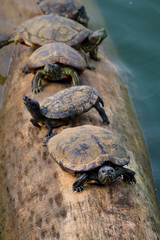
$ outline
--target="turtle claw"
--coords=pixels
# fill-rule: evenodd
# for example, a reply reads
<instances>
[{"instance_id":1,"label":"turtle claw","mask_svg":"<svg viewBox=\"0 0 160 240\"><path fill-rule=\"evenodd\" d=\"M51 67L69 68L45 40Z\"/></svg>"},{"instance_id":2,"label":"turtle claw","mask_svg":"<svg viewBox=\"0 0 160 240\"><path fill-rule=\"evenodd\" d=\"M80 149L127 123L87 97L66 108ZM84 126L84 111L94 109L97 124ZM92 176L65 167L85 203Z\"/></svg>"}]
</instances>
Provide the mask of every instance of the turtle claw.
<instances>
[{"instance_id":1,"label":"turtle claw","mask_svg":"<svg viewBox=\"0 0 160 240\"><path fill-rule=\"evenodd\" d=\"M94 71L96 68L94 65L90 64L88 64L87 67L87 69Z\"/></svg>"},{"instance_id":2,"label":"turtle claw","mask_svg":"<svg viewBox=\"0 0 160 240\"><path fill-rule=\"evenodd\" d=\"M43 141L43 146L47 146L49 141L51 137L47 134L46 134Z\"/></svg>"},{"instance_id":3,"label":"turtle claw","mask_svg":"<svg viewBox=\"0 0 160 240\"><path fill-rule=\"evenodd\" d=\"M84 186L82 185L78 187L77 187L73 185L73 191L80 192L84 190Z\"/></svg>"},{"instance_id":4,"label":"turtle claw","mask_svg":"<svg viewBox=\"0 0 160 240\"><path fill-rule=\"evenodd\" d=\"M102 61L100 60L102 59L97 56L92 56L91 58L94 60L100 62L98 61Z\"/></svg>"},{"instance_id":5,"label":"turtle claw","mask_svg":"<svg viewBox=\"0 0 160 240\"><path fill-rule=\"evenodd\" d=\"M108 125L109 123L110 125L110 121L108 119L104 119L103 122L103 123Z\"/></svg>"},{"instance_id":6,"label":"turtle claw","mask_svg":"<svg viewBox=\"0 0 160 240\"><path fill-rule=\"evenodd\" d=\"M132 184L136 183L136 179L134 177L131 179L129 179L128 183Z\"/></svg>"},{"instance_id":7,"label":"turtle claw","mask_svg":"<svg viewBox=\"0 0 160 240\"><path fill-rule=\"evenodd\" d=\"M136 183L136 181L135 177L129 177L131 178L124 176L123 179L123 181L128 182L126 183L132 184Z\"/></svg>"},{"instance_id":8,"label":"turtle claw","mask_svg":"<svg viewBox=\"0 0 160 240\"><path fill-rule=\"evenodd\" d=\"M42 91L43 90L42 86L39 86L35 88L32 88L32 92L36 93L35 94Z\"/></svg>"},{"instance_id":9,"label":"turtle claw","mask_svg":"<svg viewBox=\"0 0 160 240\"><path fill-rule=\"evenodd\" d=\"M101 58L97 57L96 58L95 60L99 62L100 60L101 62Z\"/></svg>"},{"instance_id":10,"label":"turtle claw","mask_svg":"<svg viewBox=\"0 0 160 240\"><path fill-rule=\"evenodd\" d=\"M47 146L48 143L51 138L58 134L55 130L54 133L49 134L51 135L47 134L45 135L43 143L43 146Z\"/></svg>"}]
</instances>

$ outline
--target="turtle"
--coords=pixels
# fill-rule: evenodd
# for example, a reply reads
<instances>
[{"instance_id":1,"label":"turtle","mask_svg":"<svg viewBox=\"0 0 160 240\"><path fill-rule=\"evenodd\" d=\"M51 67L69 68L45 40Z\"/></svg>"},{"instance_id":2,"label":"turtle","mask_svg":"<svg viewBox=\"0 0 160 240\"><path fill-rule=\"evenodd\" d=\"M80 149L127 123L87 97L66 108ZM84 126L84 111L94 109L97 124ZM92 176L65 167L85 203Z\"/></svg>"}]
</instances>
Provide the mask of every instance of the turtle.
<instances>
[{"instance_id":1,"label":"turtle","mask_svg":"<svg viewBox=\"0 0 160 240\"><path fill-rule=\"evenodd\" d=\"M48 137L52 136L52 131L53 127L61 126L71 120L75 117L83 113L88 111L94 107L98 112L104 123L109 124L109 120L103 108L104 107L104 103L102 99L98 94L97 90L90 86L76 86L65 89L58 92L44 99L40 105L37 101L26 96L23 97L23 101L27 109L30 113L32 117L30 120L33 125L40 128L39 121L48 128L48 132L45 136L45 143L48 139Z\"/></svg>"},{"instance_id":2,"label":"turtle","mask_svg":"<svg viewBox=\"0 0 160 240\"><path fill-rule=\"evenodd\" d=\"M87 27L89 19L86 13L85 7L82 5L80 6L76 6L74 1L72 0L37 0L37 4L39 4L40 8L44 14L50 14L59 15L64 17L69 18L82 24Z\"/></svg>"},{"instance_id":3,"label":"turtle","mask_svg":"<svg viewBox=\"0 0 160 240\"><path fill-rule=\"evenodd\" d=\"M103 28L93 32L77 22L67 18L60 16L44 15L40 15L25 21L18 27L12 35L4 35L3 41L0 41L0 49L4 46L13 42L17 43L21 43L31 47L37 47L45 45L49 43L56 42L61 42L73 47L78 50L83 54L86 61L88 61L87 56L86 58L86 53L89 52L91 58L97 61L101 60L97 55L98 47L101 43L107 36L106 30ZM91 70L95 68L91 66Z\"/></svg>"},{"instance_id":4,"label":"turtle","mask_svg":"<svg viewBox=\"0 0 160 240\"><path fill-rule=\"evenodd\" d=\"M135 172L125 167L130 161L130 157L129 153L122 144L118 136L104 128L96 126L90 125L83 125L77 127L69 128L62 130L60 133L49 139L47 145L49 152L53 158L60 166L63 170L75 175L78 179L72 184L73 191L81 192L84 188L84 183L95 183L99 185L107 185L107 183L112 183L119 179L122 175L124 181L128 183L136 183Z\"/></svg>"},{"instance_id":5,"label":"turtle","mask_svg":"<svg viewBox=\"0 0 160 240\"><path fill-rule=\"evenodd\" d=\"M35 93L42 91L42 87L41 80L44 76L47 76L48 80L55 81L67 78L67 76L71 77L72 79L72 85L75 86L81 85L81 81L77 73L77 70L80 74L87 66L86 62L85 60L80 53L71 47L63 43L49 43L39 48L35 51L32 54L29 58L27 62L27 63L22 70L24 73L28 73L32 71L36 73L35 74L32 80L32 91Z\"/></svg>"}]
</instances>

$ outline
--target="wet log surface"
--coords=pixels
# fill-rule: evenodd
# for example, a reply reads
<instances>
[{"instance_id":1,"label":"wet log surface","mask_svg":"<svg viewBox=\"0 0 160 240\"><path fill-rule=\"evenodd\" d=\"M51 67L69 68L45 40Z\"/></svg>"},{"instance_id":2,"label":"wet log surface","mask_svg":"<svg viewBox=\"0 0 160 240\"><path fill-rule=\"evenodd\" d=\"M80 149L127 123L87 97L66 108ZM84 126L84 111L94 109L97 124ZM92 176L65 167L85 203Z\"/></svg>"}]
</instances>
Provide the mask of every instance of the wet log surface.
<instances>
[{"instance_id":1,"label":"wet log surface","mask_svg":"<svg viewBox=\"0 0 160 240\"><path fill-rule=\"evenodd\" d=\"M36 95L31 92L31 84L32 74L25 75L20 71L33 50L29 48L21 45L13 46L9 48L14 48L9 74L6 81L6 85L1 114L1 129L0 140L1 144L0 148L1 170L0 174L1 181L0 188L1 192L0 221L0 239L7 240L30 240L51 239L72 240L81 239L85 240L96 239L132 239L136 240L143 239L159 239L160 235L159 228L160 220L155 195L150 164L142 134L138 124L125 87L116 71L111 63L99 51L99 56L103 59L97 63L91 61L96 67L96 72L85 70L81 76L83 84L95 87L103 98L105 105L105 110L110 120L110 126L103 125L102 121L97 112L93 109L77 118L72 123L56 129L59 133L65 127L72 127L86 124L90 124L103 127L112 131L118 135L121 141L127 148L131 155L131 160L129 167L136 171L137 185L129 185L120 180L109 186L104 187L92 186L86 186L85 190L81 193L72 193L72 184L75 178L62 170L51 157L48 152L47 148L43 147L43 138L46 132L45 126L40 130L31 125L29 121L30 115L23 104L22 99L24 95L34 98L40 102L50 95L54 93L70 86L70 83L50 83L43 81L45 87L44 91ZM24 7L20 0L8 1L4 0L0 11L3 13L3 18L16 24L20 23L23 20L40 13L35 1L27 0ZM12 5L22 7L21 10L12 8Z\"/></svg>"}]
</instances>

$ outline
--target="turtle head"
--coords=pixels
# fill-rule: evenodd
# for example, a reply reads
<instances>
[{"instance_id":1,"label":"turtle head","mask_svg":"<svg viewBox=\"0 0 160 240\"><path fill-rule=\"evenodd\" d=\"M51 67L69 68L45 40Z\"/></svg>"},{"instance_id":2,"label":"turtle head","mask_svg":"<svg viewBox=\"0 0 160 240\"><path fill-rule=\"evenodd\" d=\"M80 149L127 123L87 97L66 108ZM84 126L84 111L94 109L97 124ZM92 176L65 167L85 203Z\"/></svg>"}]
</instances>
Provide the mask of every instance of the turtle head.
<instances>
[{"instance_id":1,"label":"turtle head","mask_svg":"<svg viewBox=\"0 0 160 240\"><path fill-rule=\"evenodd\" d=\"M88 37L83 43L81 47L82 47L83 51L87 52L91 52L95 50L102 42L107 36L106 30L103 28L101 29L100 29L94 32L90 33L90 35Z\"/></svg>"},{"instance_id":2,"label":"turtle head","mask_svg":"<svg viewBox=\"0 0 160 240\"><path fill-rule=\"evenodd\" d=\"M44 68L45 73L49 78L57 80L55 79L61 79L62 75L61 77L61 67L59 65L55 63L56 64L46 64Z\"/></svg>"},{"instance_id":3,"label":"turtle head","mask_svg":"<svg viewBox=\"0 0 160 240\"><path fill-rule=\"evenodd\" d=\"M116 171L114 170L115 169L109 166L102 166L99 170L98 175L98 179L102 184L106 184L108 182L112 182L116 177Z\"/></svg>"},{"instance_id":4,"label":"turtle head","mask_svg":"<svg viewBox=\"0 0 160 240\"><path fill-rule=\"evenodd\" d=\"M82 24L86 27L88 26L88 23L89 19L86 13L85 8L83 5L79 7L74 11L73 11L71 16L70 18Z\"/></svg>"},{"instance_id":5,"label":"turtle head","mask_svg":"<svg viewBox=\"0 0 160 240\"><path fill-rule=\"evenodd\" d=\"M40 106L38 102L37 101L26 96L23 97L23 102L28 110L31 114L32 116L34 114L35 116L35 114L40 112Z\"/></svg>"},{"instance_id":6,"label":"turtle head","mask_svg":"<svg viewBox=\"0 0 160 240\"><path fill-rule=\"evenodd\" d=\"M103 28L101 29L100 29L96 31L95 31L91 34L89 35L88 40L90 44L91 45L95 47L99 46L102 42L107 36L107 33L105 29Z\"/></svg>"}]
</instances>

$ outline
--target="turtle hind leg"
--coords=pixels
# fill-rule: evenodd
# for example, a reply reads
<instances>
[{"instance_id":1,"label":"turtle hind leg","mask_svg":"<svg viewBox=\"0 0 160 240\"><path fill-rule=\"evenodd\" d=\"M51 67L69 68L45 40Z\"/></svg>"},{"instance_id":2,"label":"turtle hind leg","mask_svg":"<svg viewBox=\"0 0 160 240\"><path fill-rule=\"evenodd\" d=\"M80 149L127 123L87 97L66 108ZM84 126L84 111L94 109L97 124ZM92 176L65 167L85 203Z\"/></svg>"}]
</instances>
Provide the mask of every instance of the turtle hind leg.
<instances>
[{"instance_id":1,"label":"turtle hind leg","mask_svg":"<svg viewBox=\"0 0 160 240\"><path fill-rule=\"evenodd\" d=\"M103 107L104 107L104 103L101 97L99 95L97 101L100 102Z\"/></svg>"},{"instance_id":2,"label":"turtle hind leg","mask_svg":"<svg viewBox=\"0 0 160 240\"><path fill-rule=\"evenodd\" d=\"M80 192L84 189L84 186L83 186L85 182L88 178L88 174L86 173L84 173L74 182L72 187L73 191Z\"/></svg>"},{"instance_id":3,"label":"turtle hind leg","mask_svg":"<svg viewBox=\"0 0 160 240\"><path fill-rule=\"evenodd\" d=\"M14 38L13 38L12 34L0 34L0 48L5 47L3 46L9 45L9 44L14 42Z\"/></svg>"},{"instance_id":4,"label":"turtle hind leg","mask_svg":"<svg viewBox=\"0 0 160 240\"><path fill-rule=\"evenodd\" d=\"M99 114L101 117L104 123L105 121L108 125L110 123L108 118L104 110L100 105L99 103L100 101L103 107L104 105L103 101L99 96L98 98L94 106L94 107L99 113Z\"/></svg>"}]
</instances>

